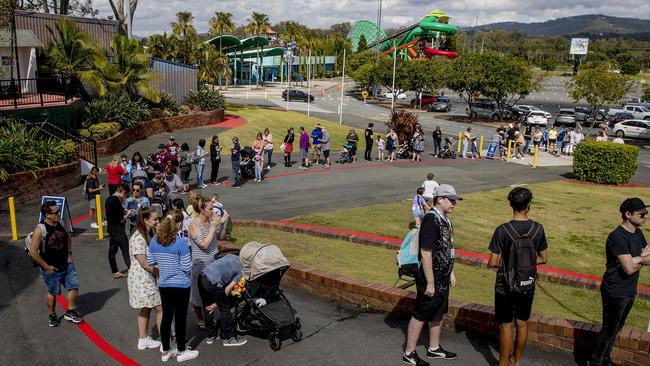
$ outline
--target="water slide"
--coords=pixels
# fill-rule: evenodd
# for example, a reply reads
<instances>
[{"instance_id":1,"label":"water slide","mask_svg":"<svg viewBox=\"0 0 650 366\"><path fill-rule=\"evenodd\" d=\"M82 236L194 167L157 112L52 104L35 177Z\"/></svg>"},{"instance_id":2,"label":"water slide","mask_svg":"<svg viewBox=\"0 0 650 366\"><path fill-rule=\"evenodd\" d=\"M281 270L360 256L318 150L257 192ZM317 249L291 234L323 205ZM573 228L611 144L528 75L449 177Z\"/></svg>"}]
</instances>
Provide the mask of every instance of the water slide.
<instances>
[{"instance_id":1,"label":"water slide","mask_svg":"<svg viewBox=\"0 0 650 366\"><path fill-rule=\"evenodd\" d=\"M427 55L436 56L440 56L447 57L452 59L457 58L459 54L457 52L451 51L447 51L434 49L426 47L425 46L424 51Z\"/></svg>"}]
</instances>

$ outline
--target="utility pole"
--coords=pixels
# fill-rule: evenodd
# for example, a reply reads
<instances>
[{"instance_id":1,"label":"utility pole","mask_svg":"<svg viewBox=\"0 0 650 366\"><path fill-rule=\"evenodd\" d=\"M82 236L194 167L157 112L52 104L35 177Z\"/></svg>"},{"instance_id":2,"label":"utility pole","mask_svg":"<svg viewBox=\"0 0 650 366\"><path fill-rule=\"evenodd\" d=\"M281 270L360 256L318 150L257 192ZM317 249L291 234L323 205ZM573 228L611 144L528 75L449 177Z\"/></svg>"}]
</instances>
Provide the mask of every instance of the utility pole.
<instances>
[{"instance_id":1,"label":"utility pole","mask_svg":"<svg viewBox=\"0 0 650 366\"><path fill-rule=\"evenodd\" d=\"M377 30L375 39L376 47L376 65L379 65L380 60L381 48L380 37L381 39L381 27L382 5L382 0L378 0L377 21ZM377 89L379 88L374 87L373 90L373 96L377 98Z\"/></svg>"},{"instance_id":2,"label":"utility pole","mask_svg":"<svg viewBox=\"0 0 650 366\"><path fill-rule=\"evenodd\" d=\"M307 113L309 117L310 115L310 105L311 93L310 95L311 89L311 50L309 50L308 53L308 76L307 80L308 84L307 107Z\"/></svg>"},{"instance_id":3,"label":"utility pole","mask_svg":"<svg viewBox=\"0 0 650 366\"><path fill-rule=\"evenodd\" d=\"M474 31L474 36L473 49L473 53L477 52L476 51L476 41L478 30L477 28L478 24L478 17L477 15L476 19Z\"/></svg>"},{"instance_id":4,"label":"utility pole","mask_svg":"<svg viewBox=\"0 0 650 366\"><path fill-rule=\"evenodd\" d=\"M393 112L394 108L394 103L396 96L395 86L396 66L396 53L395 40L393 40L393 63L392 84L392 88L391 109L391 113Z\"/></svg>"},{"instance_id":5,"label":"utility pole","mask_svg":"<svg viewBox=\"0 0 650 366\"><path fill-rule=\"evenodd\" d=\"M342 125L343 107L344 86L345 71L345 67L346 49L344 48L343 54L342 75L341 82L341 91L340 104L339 113L340 111L339 118L339 125Z\"/></svg>"}]
</instances>

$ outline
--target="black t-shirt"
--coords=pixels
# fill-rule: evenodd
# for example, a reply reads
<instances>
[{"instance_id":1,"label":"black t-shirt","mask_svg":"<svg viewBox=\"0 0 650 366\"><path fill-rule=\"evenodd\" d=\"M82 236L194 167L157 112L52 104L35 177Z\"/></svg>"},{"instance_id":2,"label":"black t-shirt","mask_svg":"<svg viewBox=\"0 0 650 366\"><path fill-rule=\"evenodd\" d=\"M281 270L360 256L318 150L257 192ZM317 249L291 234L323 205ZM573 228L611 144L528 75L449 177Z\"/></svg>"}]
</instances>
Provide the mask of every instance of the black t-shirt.
<instances>
[{"instance_id":1,"label":"black t-shirt","mask_svg":"<svg viewBox=\"0 0 650 366\"><path fill-rule=\"evenodd\" d=\"M217 143L212 143L210 146L210 153L211 161L214 162L219 161L221 160L220 153L219 148L220 150L220 145Z\"/></svg>"},{"instance_id":2,"label":"black t-shirt","mask_svg":"<svg viewBox=\"0 0 650 366\"><path fill-rule=\"evenodd\" d=\"M609 234L606 243L606 270L603 276L603 281L601 287L603 294L612 297L632 297L636 295L639 276L639 270L630 276L625 273L618 260L619 255L629 254L633 257L641 255L643 249L647 244L643 234L639 228L635 233L631 233L619 225L613 232Z\"/></svg>"},{"instance_id":3,"label":"black t-shirt","mask_svg":"<svg viewBox=\"0 0 650 366\"><path fill-rule=\"evenodd\" d=\"M284 143L291 144L293 144L294 140L294 135L292 132L291 134L287 134L284 139Z\"/></svg>"},{"instance_id":4,"label":"black t-shirt","mask_svg":"<svg viewBox=\"0 0 650 366\"><path fill-rule=\"evenodd\" d=\"M442 132L438 130L434 130L433 133L433 140L437 141L441 141L442 139Z\"/></svg>"},{"instance_id":5,"label":"black t-shirt","mask_svg":"<svg viewBox=\"0 0 650 366\"><path fill-rule=\"evenodd\" d=\"M44 237L44 246L46 247L41 249L41 256L47 264L57 268L57 272L65 271L67 265L68 251L67 242L69 234L65 231L64 227L58 222L56 226L52 226L43 221L46 229L46 233L43 233Z\"/></svg>"},{"instance_id":6,"label":"black t-shirt","mask_svg":"<svg viewBox=\"0 0 650 366\"><path fill-rule=\"evenodd\" d=\"M91 189L97 189L99 186L98 181L96 178L92 178L88 177L86 183L86 188L87 200L91 200L95 199L98 192L94 191L91 191Z\"/></svg>"},{"instance_id":7,"label":"black t-shirt","mask_svg":"<svg viewBox=\"0 0 650 366\"><path fill-rule=\"evenodd\" d=\"M489 246L489 250L496 254L501 254L502 259L499 265L496 276L495 291L500 294L506 294L507 285L506 284L503 259L508 257L513 241L504 227L505 223L496 228ZM525 234L531 231L533 223L538 227L531 232L533 242L538 253L547 249L547 241L543 226L539 223L532 220L523 221L511 220L510 223L517 233L521 235Z\"/></svg>"},{"instance_id":8,"label":"black t-shirt","mask_svg":"<svg viewBox=\"0 0 650 366\"><path fill-rule=\"evenodd\" d=\"M373 132L372 128L366 128L365 133L365 140L366 144L372 144L373 142L372 135L373 137Z\"/></svg>"},{"instance_id":9,"label":"black t-shirt","mask_svg":"<svg viewBox=\"0 0 650 366\"><path fill-rule=\"evenodd\" d=\"M419 242L420 250L428 251L432 251L433 271L436 291L445 292L449 290L451 274L453 270L454 259L453 236L453 229L450 222L443 219L442 224L442 238L440 228L435 218L434 213L427 213L422 220L419 233ZM426 278L424 272L424 266L420 265L418 282L422 285L426 286ZM420 255L419 253L421 263L421 252Z\"/></svg>"},{"instance_id":10,"label":"black t-shirt","mask_svg":"<svg viewBox=\"0 0 650 366\"><path fill-rule=\"evenodd\" d=\"M125 223L124 218L125 212L121 200L116 195L111 195L106 201L105 206L107 226L122 225Z\"/></svg>"},{"instance_id":11,"label":"black t-shirt","mask_svg":"<svg viewBox=\"0 0 650 366\"><path fill-rule=\"evenodd\" d=\"M511 127L507 132L508 141L509 140L513 140L515 139L515 135L519 130L519 128L515 127Z\"/></svg>"},{"instance_id":12,"label":"black t-shirt","mask_svg":"<svg viewBox=\"0 0 650 366\"><path fill-rule=\"evenodd\" d=\"M239 143L235 143L231 153L231 161L239 161L240 159L240 152L241 148Z\"/></svg>"}]
</instances>

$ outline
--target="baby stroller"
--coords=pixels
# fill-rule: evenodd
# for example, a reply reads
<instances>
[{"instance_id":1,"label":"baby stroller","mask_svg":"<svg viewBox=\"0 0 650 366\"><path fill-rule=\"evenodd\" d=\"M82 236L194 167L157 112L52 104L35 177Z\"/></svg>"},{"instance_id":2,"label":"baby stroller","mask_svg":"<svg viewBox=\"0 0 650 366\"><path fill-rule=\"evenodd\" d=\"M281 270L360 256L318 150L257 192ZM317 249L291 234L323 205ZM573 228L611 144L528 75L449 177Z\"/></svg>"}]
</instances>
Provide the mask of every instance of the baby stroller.
<instances>
[{"instance_id":1,"label":"baby stroller","mask_svg":"<svg viewBox=\"0 0 650 366\"><path fill-rule=\"evenodd\" d=\"M352 163L352 157L350 153L354 147L353 146L352 144L344 144L342 150L340 151L337 163L343 164L348 163Z\"/></svg>"},{"instance_id":2,"label":"baby stroller","mask_svg":"<svg viewBox=\"0 0 650 366\"><path fill-rule=\"evenodd\" d=\"M151 208L157 212L159 217L163 217L163 215L167 209L167 192L163 189L156 189L153 194L151 201Z\"/></svg>"},{"instance_id":3,"label":"baby stroller","mask_svg":"<svg viewBox=\"0 0 650 366\"><path fill-rule=\"evenodd\" d=\"M295 311L282 291L279 287L282 277L290 265L278 247L272 244L264 244L256 242L249 242L241 248L239 255L246 280L246 289L243 293L242 299L237 308L235 318L235 325L238 332L255 332L267 334L270 346L275 352L281 348L282 340L290 338L295 342L302 340L302 335L300 319L295 316Z\"/></svg>"},{"instance_id":4,"label":"baby stroller","mask_svg":"<svg viewBox=\"0 0 650 366\"><path fill-rule=\"evenodd\" d=\"M255 168L253 159L255 155L255 151L249 146L246 146L241 150L240 154L242 158L240 162L241 178L244 179L251 179L255 178Z\"/></svg>"},{"instance_id":5,"label":"baby stroller","mask_svg":"<svg viewBox=\"0 0 650 366\"><path fill-rule=\"evenodd\" d=\"M410 159L412 156L411 148L411 144L405 143L401 145L400 145L396 153L397 158L404 159Z\"/></svg>"}]
</instances>

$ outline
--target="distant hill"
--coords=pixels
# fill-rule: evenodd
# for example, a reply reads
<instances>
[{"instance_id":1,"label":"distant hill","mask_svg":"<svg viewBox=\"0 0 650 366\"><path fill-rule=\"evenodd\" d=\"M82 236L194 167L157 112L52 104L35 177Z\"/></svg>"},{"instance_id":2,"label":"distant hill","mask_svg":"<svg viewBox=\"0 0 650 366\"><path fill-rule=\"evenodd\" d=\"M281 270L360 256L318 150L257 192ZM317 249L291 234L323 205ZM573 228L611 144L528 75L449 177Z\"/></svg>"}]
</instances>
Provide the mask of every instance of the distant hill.
<instances>
[{"instance_id":1,"label":"distant hill","mask_svg":"<svg viewBox=\"0 0 650 366\"><path fill-rule=\"evenodd\" d=\"M530 23L508 22L504 22L488 24L475 27L470 27L463 29L466 31L503 29L509 31L515 31L523 33L529 36L586 36L592 38L600 38L623 37L644 40L650 39L650 20L646 19L612 17L600 14L592 14L590 15L584 15L560 18L543 22Z\"/></svg>"}]
</instances>

